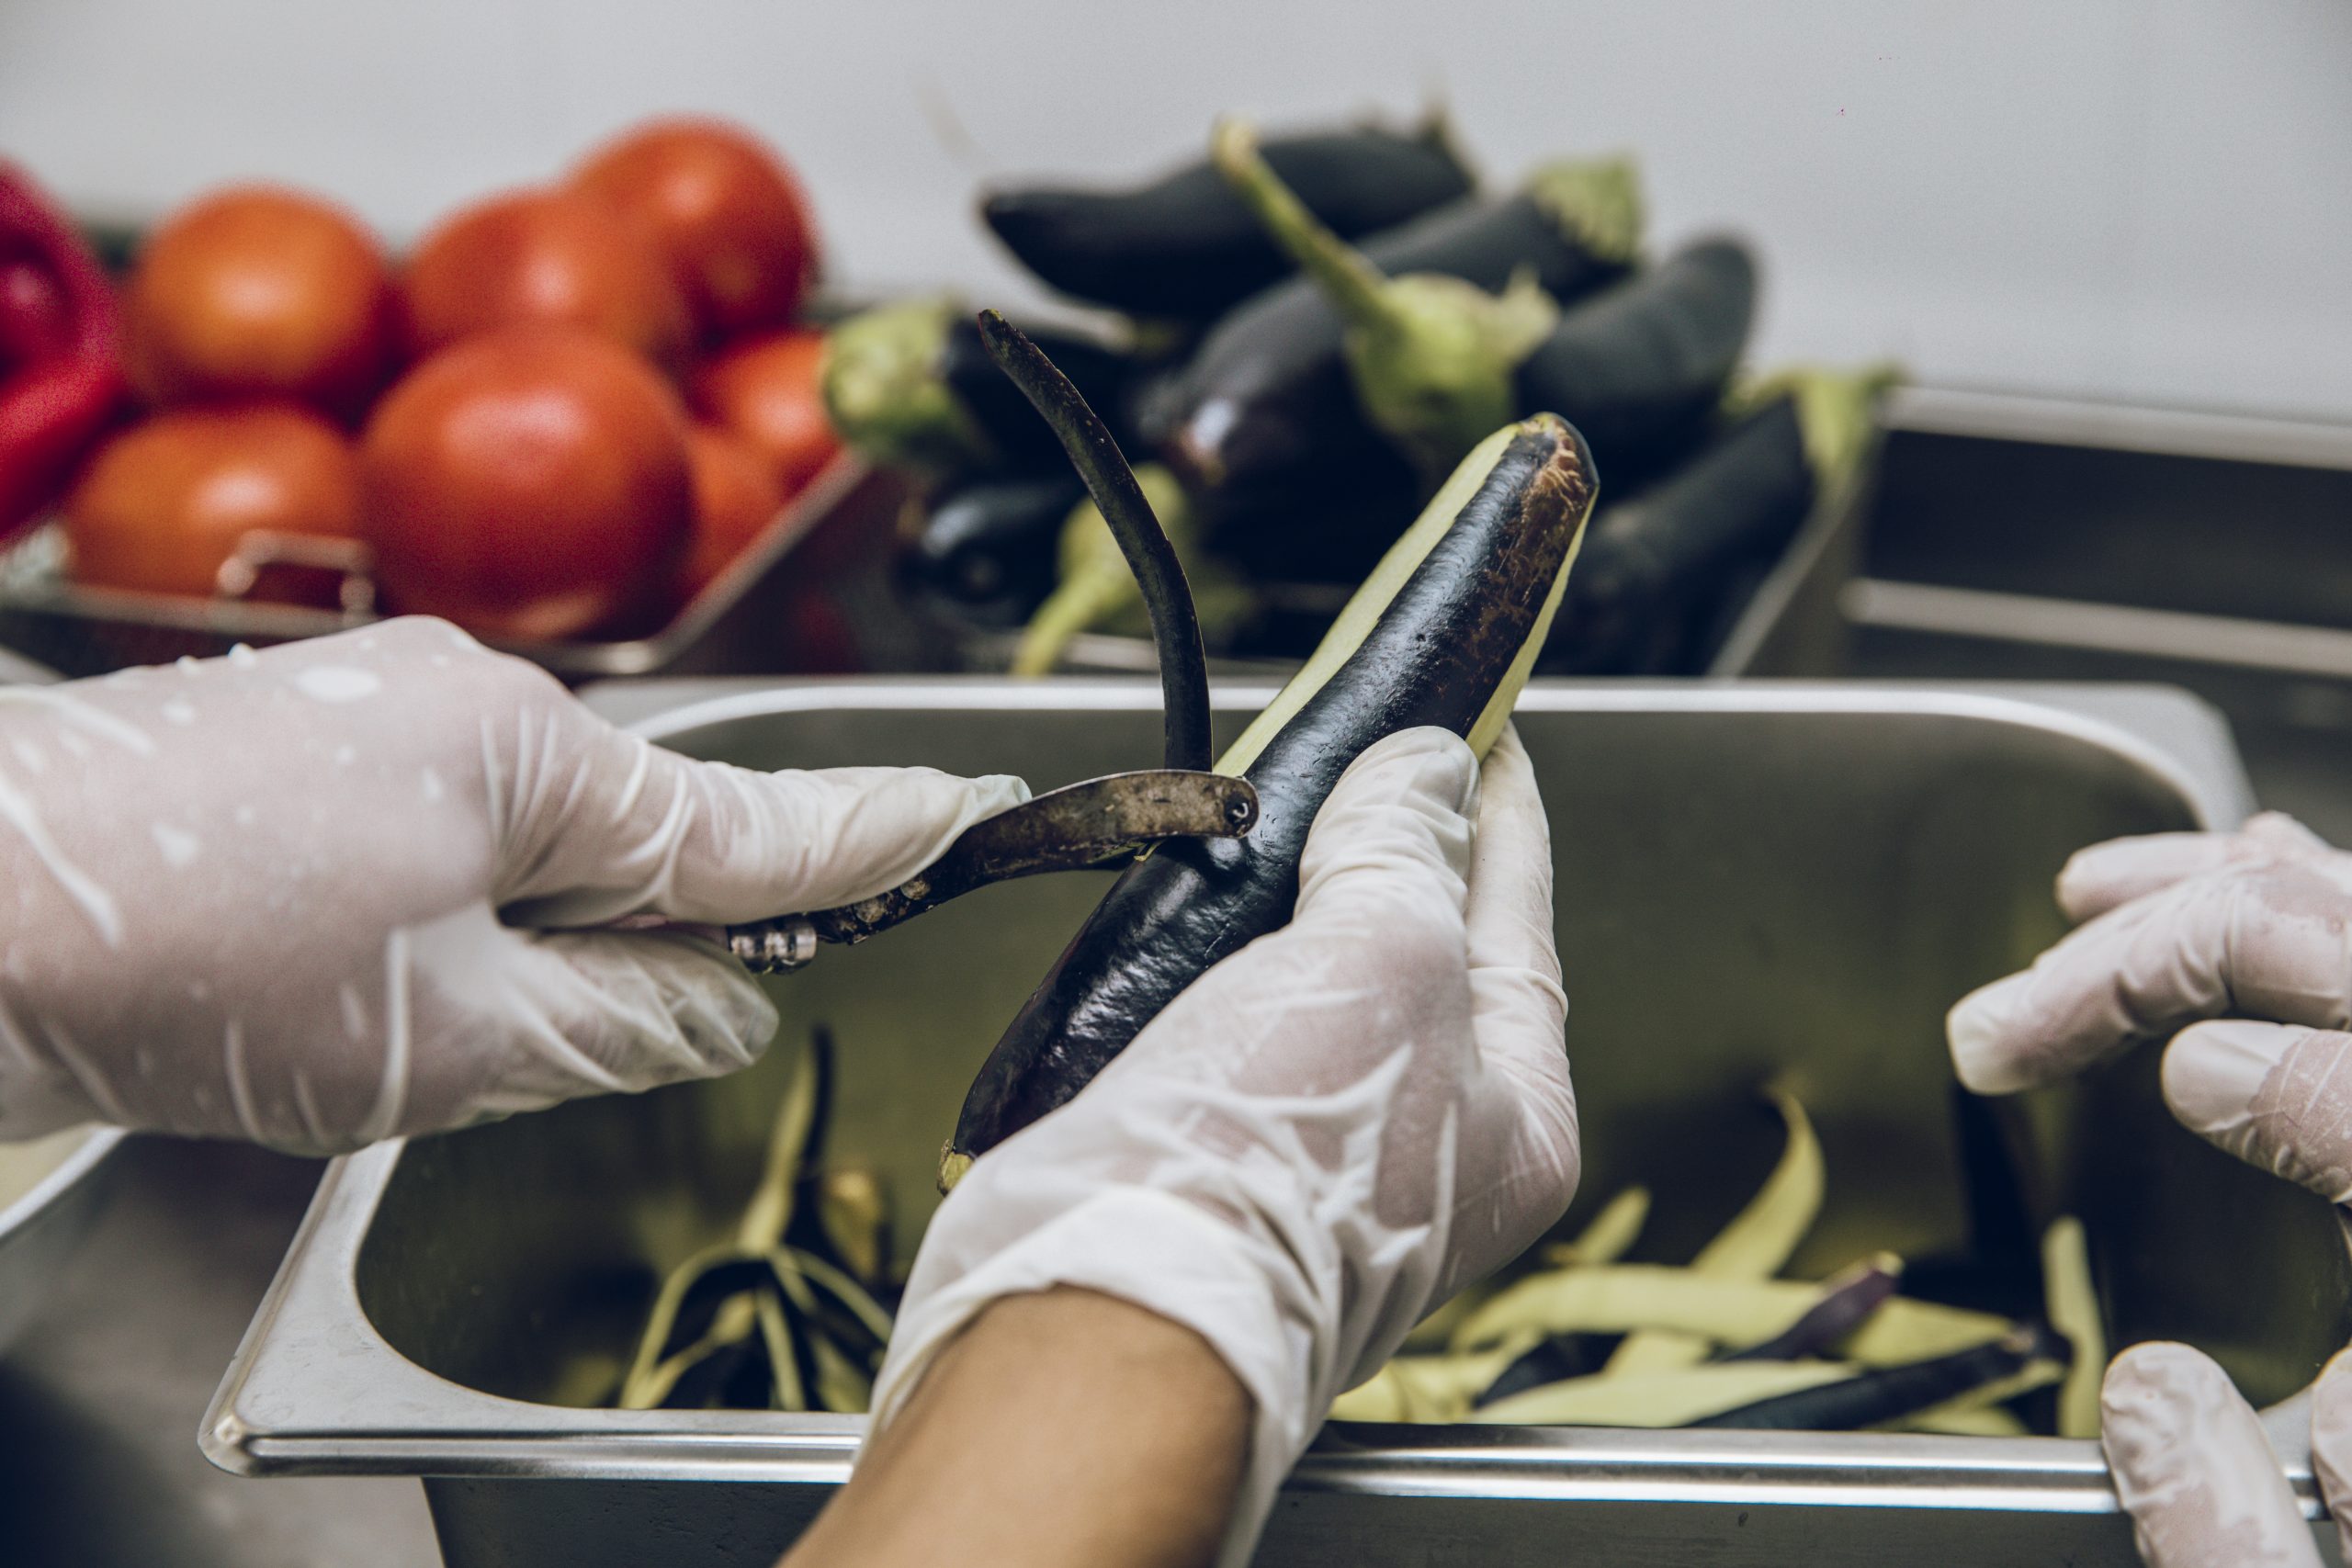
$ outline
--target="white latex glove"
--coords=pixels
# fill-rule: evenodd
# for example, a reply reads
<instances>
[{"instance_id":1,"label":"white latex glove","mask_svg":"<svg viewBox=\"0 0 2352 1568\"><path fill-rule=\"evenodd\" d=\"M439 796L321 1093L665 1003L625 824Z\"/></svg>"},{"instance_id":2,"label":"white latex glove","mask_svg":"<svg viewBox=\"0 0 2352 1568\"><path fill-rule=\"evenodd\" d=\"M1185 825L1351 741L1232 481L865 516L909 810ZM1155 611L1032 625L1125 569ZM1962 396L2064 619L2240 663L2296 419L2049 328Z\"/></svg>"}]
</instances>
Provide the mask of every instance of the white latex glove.
<instances>
[{"instance_id":1,"label":"white latex glove","mask_svg":"<svg viewBox=\"0 0 2352 1568\"><path fill-rule=\"evenodd\" d=\"M686 760L612 728L533 666L484 649L447 623L410 618L276 649L54 686L0 689L0 1141L87 1119L321 1152L472 1122L596 1092L634 1090L744 1066L764 1048L776 1020L757 985L707 934L675 929L583 931L633 916L718 924L835 905L889 887L926 863L964 827L1026 796L1020 781L881 768L769 774Z\"/></svg>"},{"instance_id":2,"label":"white latex glove","mask_svg":"<svg viewBox=\"0 0 2352 1568\"><path fill-rule=\"evenodd\" d=\"M2149 1568L2322 1568L2323 1558L2254 1411L2212 1359L2185 1345L2152 1341L2132 1347L2110 1363L2102 1388L2103 1443L2120 1498L2133 1522L2140 1551ZM2314 1391L2312 1418L2314 1471L2347 1561L2352 1552L2352 1350L2331 1360Z\"/></svg>"},{"instance_id":3,"label":"white latex glove","mask_svg":"<svg viewBox=\"0 0 2352 1568\"><path fill-rule=\"evenodd\" d=\"M1253 1448L1221 1562L1244 1563L1282 1480L1340 1392L1375 1372L1416 1321L1458 1285L1510 1259L1565 1211L1578 1179L1577 1122L1563 1040L1566 1003L1554 944L1547 828L1526 754L1508 730L1481 769L1465 744L1443 730L1418 728L1374 745L1345 773L1317 817L1305 849L1295 919L1221 963L1188 989L1075 1100L982 1157L942 1206L923 1239L874 1400L876 1428L895 1417L939 1348L993 1299L1067 1284L1118 1296L1194 1329L1215 1347L1254 1397Z\"/></svg>"},{"instance_id":4,"label":"white latex glove","mask_svg":"<svg viewBox=\"0 0 2352 1568\"><path fill-rule=\"evenodd\" d=\"M2088 922L2036 960L2030 969L1978 989L1951 1010L1947 1030L1961 1080L1978 1093L2005 1093L2065 1077L2142 1041L2175 1036L2163 1062L2165 1096L2180 1121L2233 1154L2340 1202L2352 1201L2352 857L2330 848L2291 818L2266 813L2236 833L2168 834L2116 840L2078 852L2060 874L2058 898L2070 918Z\"/></svg>"},{"instance_id":5,"label":"white latex glove","mask_svg":"<svg viewBox=\"0 0 2352 1568\"><path fill-rule=\"evenodd\" d=\"M1951 1010L1947 1030L1960 1077L1977 1092L2007 1092L2059 1079L2143 1041L2172 1035L2162 1066L2165 1099L2183 1123L2239 1157L2340 1202L2352 1201L2352 860L2283 815L2264 814L2235 833L2176 833L2115 840L2075 854L2058 880L2061 906L2084 925L2023 972L1977 990ZM2103 1392L2105 1448L2119 1492L2152 1568L2316 1568L2322 1560L2255 1414L2211 1359L2186 1346L2152 1342L2129 1348L2109 1368ZM2352 1353L2331 1361L2314 1392L2312 1456L2324 1498L2352 1557Z\"/></svg>"}]
</instances>

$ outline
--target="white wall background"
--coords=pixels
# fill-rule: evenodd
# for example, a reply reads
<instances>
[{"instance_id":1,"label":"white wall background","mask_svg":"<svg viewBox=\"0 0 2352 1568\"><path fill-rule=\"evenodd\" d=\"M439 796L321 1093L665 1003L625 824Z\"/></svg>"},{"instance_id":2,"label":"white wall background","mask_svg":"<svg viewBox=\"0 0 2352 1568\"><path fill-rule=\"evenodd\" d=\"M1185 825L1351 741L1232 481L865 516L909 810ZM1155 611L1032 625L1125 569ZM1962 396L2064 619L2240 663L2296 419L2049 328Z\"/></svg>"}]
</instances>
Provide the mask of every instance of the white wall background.
<instances>
[{"instance_id":1,"label":"white wall background","mask_svg":"<svg viewBox=\"0 0 2352 1568\"><path fill-rule=\"evenodd\" d=\"M142 215L230 176L269 175L331 190L403 239L457 200L555 171L591 141L641 113L689 106L739 117L772 136L805 173L830 235L834 276L865 288L956 282L986 300L1021 291L968 211L974 185L988 175L1136 173L1197 148L1218 110L1296 124L1380 106L1403 114L1442 93L1487 169L1506 180L1550 152L1631 146L1643 155L1659 238L1729 224L1758 241L1770 269L1762 347L1770 357L1900 355L1927 380L2065 395L2352 421L2352 0L1782 0L1781 4L1431 0L0 0L0 153L21 159L88 209Z\"/></svg>"}]
</instances>

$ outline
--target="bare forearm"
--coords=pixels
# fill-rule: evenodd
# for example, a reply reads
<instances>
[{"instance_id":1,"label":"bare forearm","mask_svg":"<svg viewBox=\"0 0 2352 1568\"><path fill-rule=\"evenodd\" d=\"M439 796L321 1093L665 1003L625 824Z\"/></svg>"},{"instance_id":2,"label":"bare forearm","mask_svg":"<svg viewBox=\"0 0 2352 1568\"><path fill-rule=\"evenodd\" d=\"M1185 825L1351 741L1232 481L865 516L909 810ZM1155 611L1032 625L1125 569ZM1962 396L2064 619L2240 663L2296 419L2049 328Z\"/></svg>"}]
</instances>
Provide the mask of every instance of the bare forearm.
<instances>
[{"instance_id":1,"label":"bare forearm","mask_svg":"<svg viewBox=\"0 0 2352 1568\"><path fill-rule=\"evenodd\" d=\"M784 1568L933 1568L948 1562L973 1568L1195 1568L1213 1560L1239 1483L1251 1414L1245 1390L1205 1340L1164 1318L1108 1296L1067 1288L995 1303L943 1351L907 1407L870 1448L853 1480L785 1560Z\"/></svg>"}]
</instances>

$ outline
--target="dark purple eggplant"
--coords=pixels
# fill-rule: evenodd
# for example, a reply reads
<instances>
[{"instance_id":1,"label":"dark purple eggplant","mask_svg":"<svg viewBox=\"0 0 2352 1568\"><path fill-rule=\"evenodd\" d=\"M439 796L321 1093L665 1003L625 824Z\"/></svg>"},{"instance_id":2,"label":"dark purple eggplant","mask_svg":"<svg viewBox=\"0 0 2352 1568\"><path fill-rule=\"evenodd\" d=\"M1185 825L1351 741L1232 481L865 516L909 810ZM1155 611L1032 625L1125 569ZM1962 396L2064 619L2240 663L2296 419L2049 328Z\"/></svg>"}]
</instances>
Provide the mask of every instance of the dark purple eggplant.
<instances>
[{"instance_id":1,"label":"dark purple eggplant","mask_svg":"<svg viewBox=\"0 0 2352 1568\"><path fill-rule=\"evenodd\" d=\"M848 317L829 331L821 387L829 418L846 445L871 461L936 475L1062 473L1062 449L1018 391L995 367L971 315L951 299L934 298L883 305ZM1100 340L1074 333L1040 332L1031 334L1091 406L1114 417L1125 403L1137 361Z\"/></svg>"},{"instance_id":2,"label":"dark purple eggplant","mask_svg":"<svg viewBox=\"0 0 2352 1568\"><path fill-rule=\"evenodd\" d=\"M1757 273L1748 251L1736 241L1715 238L1686 246L1653 267L1562 312L1554 329L1519 363L1512 376L1520 408L1557 412L1582 431L1615 482L1636 485L1662 469L1665 460L1695 445L1717 408L1747 343L1754 309Z\"/></svg>"},{"instance_id":3,"label":"dark purple eggplant","mask_svg":"<svg viewBox=\"0 0 2352 1568\"><path fill-rule=\"evenodd\" d=\"M1614 673L1667 612L1697 600L1710 585L1775 556L1789 544L1821 496L1849 479L1868 446L1878 395L1888 380L1884 371L1873 369L1853 374L1806 373L1757 398L1676 470L1600 514L1590 531L1558 636L1544 656L1547 672Z\"/></svg>"},{"instance_id":4,"label":"dark purple eggplant","mask_svg":"<svg viewBox=\"0 0 2352 1568\"><path fill-rule=\"evenodd\" d=\"M1031 615L1054 587L1061 526L1086 493L1075 475L1066 470L1032 477L979 479L949 491L933 503L901 558L906 581L914 592L962 624L978 626L1016 627Z\"/></svg>"},{"instance_id":5,"label":"dark purple eggplant","mask_svg":"<svg viewBox=\"0 0 2352 1568\"><path fill-rule=\"evenodd\" d=\"M1428 472L1442 472L1498 422L1537 409L1556 412L1577 425L1612 472L1637 468L1654 446L1670 446L1715 404L1745 344L1754 298L1754 268L1744 250L1729 242L1710 242L1680 254L1664 266L1606 290L1566 315L1529 268L1516 271L1499 293L1453 275L1385 270L1321 224L1261 155L1247 127L1220 126L1213 142L1216 164L1345 321L1343 349L1354 394L1367 420ZM1630 249L1634 235L1629 222L1621 242Z\"/></svg>"},{"instance_id":6,"label":"dark purple eggplant","mask_svg":"<svg viewBox=\"0 0 2352 1568\"><path fill-rule=\"evenodd\" d=\"M1248 778L1260 793L1260 821L1247 840L1169 842L1123 874L1025 1004L976 1077L942 1164L942 1184L952 1184L973 1159L1073 1097L1187 986L1223 958L1289 919L1296 897L1299 855L1315 816L1345 767L1371 744L1400 728L1436 724L1465 735L1481 752L1500 731L1524 677L1526 650L1542 643L1598 487L1589 452L1571 425L1545 414L1498 431L1467 457L1358 592L1335 631L1216 765Z\"/></svg>"},{"instance_id":7,"label":"dark purple eggplant","mask_svg":"<svg viewBox=\"0 0 2352 1568\"><path fill-rule=\"evenodd\" d=\"M1211 165L1203 160L1128 189L1083 189L1046 185L991 191L981 202L982 219L1017 259L1044 282L1076 299L1148 318L1207 321L1290 273L1291 265ZM1470 194L1475 183L1436 119L1408 134L1376 126L1277 138L1266 143L1265 157L1323 222L1351 239L1376 232Z\"/></svg>"},{"instance_id":8,"label":"dark purple eggplant","mask_svg":"<svg viewBox=\"0 0 2352 1568\"><path fill-rule=\"evenodd\" d=\"M1210 332L1187 361L1140 380L1134 405L1136 434L1178 473L1208 511L1203 525L1215 545L1217 513L1303 492L1322 474L1386 471L1409 489L1416 483L1410 465L1366 418L1355 397L1344 353L1345 321L1313 278L1294 276L1242 302ZM1385 274L1438 274L1498 291L1522 272L1556 301L1575 299L1625 276L1639 238L1639 200L1633 169L1622 160L1551 164L1510 197L1467 197L1367 241L1363 254Z\"/></svg>"}]
</instances>

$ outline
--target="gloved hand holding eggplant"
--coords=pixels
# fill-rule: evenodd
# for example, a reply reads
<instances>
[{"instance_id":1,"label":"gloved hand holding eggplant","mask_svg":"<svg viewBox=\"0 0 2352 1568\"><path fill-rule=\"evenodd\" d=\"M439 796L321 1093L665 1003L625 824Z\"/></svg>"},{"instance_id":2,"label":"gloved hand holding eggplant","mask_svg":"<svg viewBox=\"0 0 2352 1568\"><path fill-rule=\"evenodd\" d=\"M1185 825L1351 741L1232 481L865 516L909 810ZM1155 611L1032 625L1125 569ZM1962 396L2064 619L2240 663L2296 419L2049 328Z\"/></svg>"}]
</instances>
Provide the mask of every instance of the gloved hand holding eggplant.
<instances>
[{"instance_id":1,"label":"gloved hand holding eggplant","mask_svg":"<svg viewBox=\"0 0 2352 1568\"><path fill-rule=\"evenodd\" d=\"M1316 655L1216 763L1254 788L1258 812L1247 836L1170 839L1124 871L979 1069L942 1161L946 1201L926 1232L874 1391L873 1483L847 1490L796 1551L809 1562L852 1556L956 1513L933 1507L910 1522L893 1488L968 1381L959 1347L1016 1321L1033 1298L1114 1301L1182 1332L1246 1418L1218 1446L1242 1460L1227 1494L1198 1487L1223 1562L1245 1562L1282 1480L1340 1390L1374 1372L1429 1308L1518 1252L1562 1213L1578 1174L1574 1100L1562 1040L1566 1008L1552 937L1547 833L1530 764L1508 728L1509 713L1554 616L1598 492L1591 453L1571 425L1544 413L1495 430L1470 451L1361 588ZM980 335L1058 434L1141 587L1159 645L1168 763L1205 761L1207 697L1197 626L1175 553L1109 431L1035 347L989 312Z\"/></svg>"},{"instance_id":2,"label":"gloved hand holding eggplant","mask_svg":"<svg viewBox=\"0 0 2352 1568\"><path fill-rule=\"evenodd\" d=\"M1588 564L1540 663L1545 671L1668 673L1702 669L1722 627L1815 510L1843 496L1866 461L1882 370L1737 378L1756 305L1756 265L1736 239L1705 238L1643 265L1641 190L1630 162L1608 157L1546 164L1508 195L1485 195L1437 125L1405 134L1376 127L1266 139L1231 122L1217 127L1210 158L1124 191L1012 186L984 198L983 218L1018 260L1073 303L1129 317L1099 340L1062 332L1041 339L1129 450L1152 459L1140 475L1200 593L1203 628L1216 651L1296 658L1340 595L1378 560L1454 462L1499 423L1541 411L1560 413L1587 436L1615 500L1595 521ZM1026 626L1012 667L1033 675L1055 668L1081 631L1140 632L1140 600L1092 506L1076 496L981 369L970 331L936 300L882 307L836 329L826 379L836 422L854 447L919 475L928 492L909 527L904 572L911 592L951 624L977 633Z\"/></svg>"}]
</instances>

